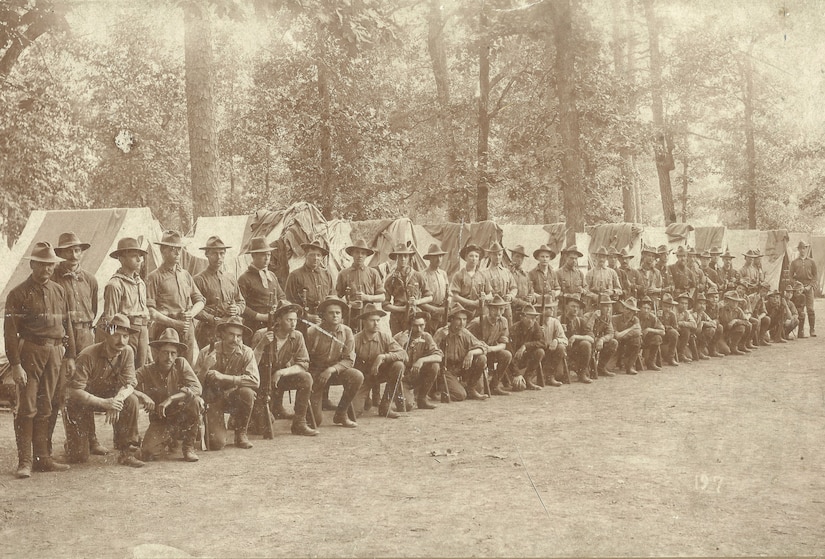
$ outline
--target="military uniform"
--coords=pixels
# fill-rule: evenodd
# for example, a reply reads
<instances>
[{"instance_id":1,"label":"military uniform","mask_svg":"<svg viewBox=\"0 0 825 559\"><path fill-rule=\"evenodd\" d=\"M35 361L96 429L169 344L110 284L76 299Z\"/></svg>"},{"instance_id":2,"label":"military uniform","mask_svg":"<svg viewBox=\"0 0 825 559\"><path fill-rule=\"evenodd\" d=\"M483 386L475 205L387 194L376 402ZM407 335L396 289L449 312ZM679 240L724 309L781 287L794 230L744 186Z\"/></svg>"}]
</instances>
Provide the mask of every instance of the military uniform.
<instances>
[{"instance_id":1,"label":"military uniform","mask_svg":"<svg viewBox=\"0 0 825 559\"><path fill-rule=\"evenodd\" d=\"M246 304L236 281L221 270L212 270L208 268L193 278L195 286L204 297L205 305L203 309L196 317L199 321L195 331L195 337L199 348L204 348L216 338L216 326L230 316L228 310L230 305L237 305L242 314Z\"/></svg>"}]
</instances>

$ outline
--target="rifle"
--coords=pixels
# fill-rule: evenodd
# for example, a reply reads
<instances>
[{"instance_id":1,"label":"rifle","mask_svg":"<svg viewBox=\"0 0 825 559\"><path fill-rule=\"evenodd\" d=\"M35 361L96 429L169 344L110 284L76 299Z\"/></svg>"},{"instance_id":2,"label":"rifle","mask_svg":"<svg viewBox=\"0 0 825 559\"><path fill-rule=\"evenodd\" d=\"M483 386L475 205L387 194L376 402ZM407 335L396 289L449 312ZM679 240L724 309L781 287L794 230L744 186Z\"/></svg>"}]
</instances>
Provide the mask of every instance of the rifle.
<instances>
[{"instance_id":1,"label":"rifle","mask_svg":"<svg viewBox=\"0 0 825 559\"><path fill-rule=\"evenodd\" d=\"M275 342L273 341L268 348L269 358L267 366L261 374L261 396L264 416L262 437L265 439L270 439L274 438L272 417L269 407L272 387L272 377L275 358ZM270 310L269 317L269 323L268 330L273 332L275 326L273 318L273 314ZM269 298L269 304L271 310L273 303L274 293L270 293Z\"/></svg>"},{"instance_id":2,"label":"rifle","mask_svg":"<svg viewBox=\"0 0 825 559\"><path fill-rule=\"evenodd\" d=\"M441 375L443 379L444 387L444 391L441 392L441 403L451 403L451 398L447 382L446 371L446 350L444 353L444 361L443 366L440 367ZM449 302L449 281L445 288L444 313L444 326L448 326ZM445 350L446 348L446 336L445 338Z\"/></svg>"},{"instance_id":3,"label":"rifle","mask_svg":"<svg viewBox=\"0 0 825 559\"><path fill-rule=\"evenodd\" d=\"M546 306L546 286L543 282L542 287L540 313L540 327L543 332L544 329L544 325ZM537 371L537 384L541 387L545 387L546 385L545 377L543 369L543 365L541 360L539 360Z\"/></svg>"},{"instance_id":4,"label":"rifle","mask_svg":"<svg viewBox=\"0 0 825 559\"><path fill-rule=\"evenodd\" d=\"M478 309L479 313L479 327L481 342L486 345L487 344L484 331L484 293L480 293ZM482 369L482 373L483 391L488 397L492 397L487 367L485 365Z\"/></svg>"}]
</instances>

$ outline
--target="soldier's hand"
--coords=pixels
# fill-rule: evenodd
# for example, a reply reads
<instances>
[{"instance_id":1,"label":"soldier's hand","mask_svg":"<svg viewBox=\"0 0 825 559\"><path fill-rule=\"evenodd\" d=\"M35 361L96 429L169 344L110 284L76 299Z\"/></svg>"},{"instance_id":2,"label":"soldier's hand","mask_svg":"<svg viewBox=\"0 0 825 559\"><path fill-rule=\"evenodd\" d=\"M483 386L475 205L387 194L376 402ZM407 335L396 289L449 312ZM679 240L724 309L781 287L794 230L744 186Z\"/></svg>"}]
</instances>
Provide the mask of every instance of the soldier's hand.
<instances>
[{"instance_id":1,"label":"soldier's hand","mask_svg":"<svg viewBox=\"0 0 825 559\"><path fill-rule=\"evenodd\" d=\"M411 365L410 370L411 374L416 375L418 375L422 366L423 366L423 362L422 359L418 359Z\"/></svg>"},{"instance_id":2,"label":"soldier's hand","mask_svg":"<svg viewBox=\"0 0 825 559\"><path fill-rule=\"evenodd\" d=\"M509 293L505 295L504 295L503 299L507 302L511 302L513 301L513 297Z\"/></svg>"},{"instance_id":3,"label":"soldier's hand","mask_svg":"<svg viewBox=\"0 0 825 559\"><path fill-rule=\"evenodd\" d=\"M111 398L103 399L102 406L107 412L120 412L123 408L123 402L115 397Z\"/></svg>"},{"instance_id":4,"label":"soldier's hand","mask_svg":"<svg viewBox=\"0 0 825 559\"><path fill-rule=\"evenodd\" d=\"M370 368L370 373L373 377L378 375L380 366L384 363L384 354L379 354L374 360Z\"/></svg>"},{"instance_id":5,"label":"soldier's hand","mask_svg":"<svg viewBox=\"0 0 825 559\"><path fill-rule=\"evenodd\" d=\"M559 340L555 339L548 344L548 348L550 351L554 351L558 348L559 344Z\"/></svg>"},{"instance_id":6,"label":"soldier's hand","mask_svg":"<svg viewBox=\"0 0 825 559\"><path fill-rule=\"evenodd\" d=\"M521 346L516 352L514 356L515 360L521 360L524 355L526 351L526 347L525 346Z\"/></svg>"},{"instance_id":7,"label":"soldier's hand","mask_svg":"<svg viewBox=\"0 0 825 559\"><path fill-rule=\"evenodd\" d=\"M463 360L462 367L464 370L468 369L472 366L473 358L474 357L469 351L465 356Z\"/></svg>"},{"instance_id":8,"label":"soldier's hand","mask_svg":"<svg viewBox=\"0 0 825 559\"><path fill-rule=\"evenodd\" d=\"M328 383L331 377L335 370L334 368L330 367L321 372L319 376L319 381L322 386Z\"/></svg>"},{"instance_id":9,"label":"soldier's hand","mask_svg":"<svg viewBox=\"0 0 825 559\"><path fill-rule=\"evenodd\" d=\"M354 294L350 295L349 300L352 301L361 301L362 299L363 293L360 291L356 291Z\"/></svg>"},{"instance_id":10,"label":"soldier's hand","mask_svg":"<svg viewBox=\"0 0 825 559\"><path fill-rule=\"evenodd\" d=\"M595 345L596 351L600 351L603 349L604 345L604 341L602 339L598 339L600 340L597 340Z\"/></svg>"},{"instance_id":11,"label":"soldier's hand","mask_svg":"<svg viewBox=\"0 0 825 559\"><path fill-rule=\"evenodd\" d=\"M238 316L240 313L240 308L235 304L230 304L228 308L228 312L229 316Z\"/></svg>"},{"instance_id":12,"label":"soldier's hand","mask_svg":"<svg viewBox=\"0 0 825 559\"><path fill-rule=\"evenodd\" d=\"M70 377L73 376L76 370L76 362L74 358L67 358L66 361L66 365L67 373Z\"/></svg>"},{"instance_id":13,"label":"soldier's hand","mask_svg":"<svg viewBox=\"0 0 825 559\"><path fill-rule=\"evenodd\" d=\"M308 321L309 321L315 324L320 324L321 322L321 318L319 315L315 314L308 314L307 317Z\"/></svg>"},{"instance_id":14,"label":"soldier's hand","mask_svg":"<svg viewBox=\"0 0 825 559\"><path fill-rule=\"evenodd\" d=\"M524 375L517 375L513 378L512 383L515 388L519 390L525 390L526 388L526 382L523 376Z\"/></svg>"},{"instance_id":15,"label":"soldier's hand","mask_svg":"<svg viewBox=\"0 0 825 559\"><path fill-rule=\"evenodd\" d=\"M105 424L114 425L118 420L120 412L115 410L107 410L105 420Z\"/></svg>"},{"instance_id":16,"label":"soldier's hand","mask_svg":"<svg viewBox=\"0 0 825 559\"><path fill-rule=\"evenodd\" d=\"M270 330L266 332L265 337L268 342L271 343L274 341L274 332Z\"/></svg>"},{"instance_id":17,"label":"soldier's hand","mask_svg":"<svg viewBox=\"0 0 825 559\"><path fill-rule=\"evenodd\" d=\"M12 367L12 376L13 380L17 385L22 386L26 386L27 382L27 375L21 364L17 364Z\"/></svg>"},{"instance_id":18,"label":"soldier's hand","mask_svg":"<svg viewBox=\"0 0 825 559\"><path fill-rule=\"evenodd\" d=\"M171 403L171 399L167 398L167 399L160 403L157 407L157 413L159 417L164 418L166 417L166 410Z\"/></svg>"},{"instance_id":19,"label":"soldier's hand","mask_svg":"<svg viewBox=\"0 0 825 559\"><path fill-rule=\"evenodd\" d=\"M151 413L155 408L155 404L153 400L145 394L142 394L137 396L143 408L147 413Z\"/></svg>"}]
</instances>

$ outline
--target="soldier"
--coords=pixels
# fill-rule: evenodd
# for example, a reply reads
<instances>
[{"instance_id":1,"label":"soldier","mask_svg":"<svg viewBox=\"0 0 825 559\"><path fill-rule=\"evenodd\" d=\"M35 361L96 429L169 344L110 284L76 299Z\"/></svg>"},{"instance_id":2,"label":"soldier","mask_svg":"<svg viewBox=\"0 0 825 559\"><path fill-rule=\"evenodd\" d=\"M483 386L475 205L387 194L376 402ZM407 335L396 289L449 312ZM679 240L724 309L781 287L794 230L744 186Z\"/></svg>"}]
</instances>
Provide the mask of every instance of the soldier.
<instances>
[{"instance_id":1,"label":"soldier","mask_svg":"<svg viewBox=\"0 0 825 559\"><path fill-rule=\"evenodd\" d=\"M178 355L185 353L187 349L180 341L176 330L168 328L154 341L150 342L154 362L141 368L136 371L137 384L135 388L134 395L149 414L150 424L145 433L141 446L141 460L150 461L163 452L164 447L177 440L182 440L182 459L187 462L198 462L198 455L193 451L203 407L201 398L202 388L198 379L188 362Z\"/></svg>"},{"instance_id":2,"label":"soldier","mask_svg":"<svg viewBox=\"0 0 825 559\"><path fill-rule=\"evenodd\" d=\"M749 298L747 292L750 287L749 282L743 278L737 284L735 290L740 300L738 302L744 316L748 323L745 334L740 343L740 350L746 353L757 348L753 341L753 336L758 336L758 332L760 323L753 314L753 309Z\"/></svg>"},{"instance_id":3,"label":"soldier","mask_svg":"<svg viewBox=\"0 0 825 559\"><path fill-rule=\"evenodd\" d=\"M723 253L720 247L714 246L707 252L709 256L707 265L704 269L704 271L709 280L718 288L720 288L721 279L719 275L719 258Z\"/></svg>"},{"instance_id":4,"label":"soldier","mask_svg":"<svg viewBox=\"0 0 825 559\"><path fill-rule=\"evenodd\" d=\"M383 309L390 312L390 329L393 335L406 328L409 322L409 315L416 312L418 305L432 302L432 295L426 286L420 273L411 267L411 258L415 252L411 247L402 243L397 245L389 255L390 259L396 262L395 268L384 282L384 289L388 299L383 304Z\"/></svg>"},{"instance_id":5,"label":"soldier","mask_svg":"<svg viewBox=\"0 0 825 559\"><path fill-rule=\"evenodd\" d=\"M740 272L733 267L733 261L736 257L727 250L721 255L723 262L723 267L718 272L720 281L718 288L720 292L726 292L735 289L736 282L738 282L740 278Z\"/></svg>"},{"instance_id":6,"label":"soldier","mask_svg":"<svg viewBox=\"0 0 825 559\"><path fill-rule=\"evenodd\" d=\"M114 446L119 451L118 464L134 467L141 467L145 464L133 454L139 450L140 441L138 427L139 402L133 390L137 382L134 366L134 357L132 349L128 342L131 334L137 333L125 315L116 314L106 326L102 342L87 347L78 357L76 371L68 380L69 401L66 408L69 424L74 427L67 432L67 455L80 462L88 461L84 428L86 421L76 419L94 411L106 410L106 423L112 424L114 431Z\"/></svg>"},{"instance_id":7,"label":"soldier","mask_svg":"<svg viewBox=\"0 0 825 559\"><path fill-rule=\"evenodd\" d=\"M677 262L667 267L672 280L674 292L678 294L692 291L695 286L693 276L691 270L687 267L688 250L683 246L678 246L676 253Z\"/></svg>"},{"instance_id":8,"label":"soldier","mask_svg":"<svg viewBox=\"0 0 825 559\"><path fill-rule=\"evenodd\" d=\"M561 320L568 342L568 356L570 369L576 372L579 382L587 384L593 382L589 374L590 362L595 341L590 323L581 315L582 301L578 295L570 295L565 298L566 304L566 310Z\"/></svg>"},{"instance_id":9,"label":"soldier","mask_svg":"<svg viewBox=\"0 0 825 559\"><path fill-rule=\"evenodd\" d=\"M570 294L578 294L583 297L587 294L587 285L585 280L585 276L578 267L578 258L584 257L582 253L578 251L576 246L572 245L562 251L561 256L563 263L557 274L559 285L563 296Z\"/></svg>"},{"instance_id":10,"label":"soldier","mask_svg":"<svg viewBox=\"0 0 825 559\"><path fill-rule=\"evenodd\" d=\"M479 393L477 388L487 365L485 350L485 344L470 333L465 326L471 313L458 302L451 307L448 317L448 325L438 330L434 337L434 341L444 354L445 377L451 401L462 401L466 399L481 400L488 398L486 394ZM461 379L467 387L462 386Z\"/></svg>"},{"instance_id":11,"label":"soldier","mask_svg":"<svg viewBox=\"0 0 825 559\"><path fill-rule=\"evenodd\" d=\"M80 267L79 262L82 255L91 245L80 240L73 232L60 234L55 254L64 260L56 266L52 279L63 287L69 305L71 322L74 331L76 352L78 353L95 342L92 326L98 311L98 283L96 277ZM60 403L52 408L49 429L49 440L51 441L56 423L58 411L65 405L67 373L65 359L61 366L59 382L56 394ZM99 443L95 432L94 415L88 414L85 419L88 423L84 426L88 433L89 453L96 455L106 455L109 451ZM64 412L63 419L65 428L66 415Z\"/></svg>"},{"instance_id":12,"label":"soldier","mask_svg":"<svg viewBox=\"0 0 825 559\"><path fill-rule=\"evenodd\" d=\"M746 281L750 284L756 284L761 283L764 279L764 273L757 264L757 260L763 256L756 251L751 249L744 253L746 264L741 268L740 273L741 279Z\"/></svg>"},{"instance_id":13,"label":"soldier","mask_svg":"<svg viewBox=\"0 0 825 559\"><path fill-rule=\"evenodd\" d=\"M516 324L521 318L521 311L533 303L533 293L532 284L527 272L522 268L526 255L523 245L517 245L515 248L510 250L511 256L511 265L510 269L517 291L516 295L511 304L513 308L513 324Z\"/></svg>"},{"instance_id":14,"label":"soldier","mask_svg":"<svg viewBox=\"0 0 825 559\"><path fill-rule=\"evenodd\" d=\"M427 331L427 322L430 316L425 312L420 311L410 316L410 328L395 335L395 341L407 352L408 358L403 379L403 386L408 391L413 390L417 409L433 409L437 407L427 402L427 396L436 382L440 369L440 365L443 359L443 352L436 344L433 338ZM448 390L445 385L444 390Z\"/></svg>"},{"instance_id":15,"label":"soldier","mask_svg":"<svg viewBox=\"0 0 825 559\"><path fill-rule=\"evenodd\" d=\"M616 246L611 246L607 250L607 267L614 270L618 272L621 265L621 253Z\"/></svg>"},{"instance_id":16,"label":"soldier","mask_svg":"<svg viewBox=\"0 0 825 559\"><path fill-rule=\"evenodd\" d=\"M75 342L68 299L63 288L51 280L56 266L61 260L48 242L37 242L28 258L32 272L26 280L12 289L7 296L4 329L5 346L13 380L17 387L17 400L14 412L14 427L18 456L17 478L30 478L33 466L36 471L65 471L69 466L55 462L51 456L50 426L53 407L61 405L61 395L57 393L63 358L68 376L72 376L75 370ZM68 338L67 352L61 357L60 347L64 342L64 337Z\"/></svg>"},{"instance_id":17,"label":"soldier","mask_svg":"<svg viewBox=\"0 0 825 559\"><path fill-rule=\"evenodd\" d=\"M792 331L788 333L788 339L798 339L798 334L800 334L799 325L799 314L795 299L796 299L795 284L800 283L791 281L784 287L783 298L790 311L797 320L795 328L796 332Z\"/></svg>"},{"instance_id":18,"label":"soldier","mask_svg":"<svg viewBox=\"0 0 825 559\"><path fill-rule=\"evenodd\" d=\"M538 320L539 314L531 304L522 309L521 319L513 326L511 340L511 348L515 350L513 354L513 365L516 370L516 374L512 382L513 390L527 389L540 391L541 387L532 381L537 380L538 370L545 354L544 347L544 339L541 327ZM561 384L550 375L550 385L560 386Z\"/></svg>"},{"instance_id":19,"label":"soldier","mask_svg":"<svg viewBox=\"0 0 825 559\"><path fill-rule=\"evenodd\" d=\"M512 361L512 353L506 348L510 341L509 334L509 323L504 314L508 304L498 293L487 306L489 312L484 316L475 318L468 324L467 329L478 339L486 345L485 351L487 367L492 373L489 384L491 395L510 395L504 390L499 386L509 375L508 370Z\"/></svg>"},{"instance_id":20,"label":"soldier","mask_svg":"<svg viewBox=\"0 0 825 559\"><path fill-rule=\"evenodd\" d=\"M772 343L787 343L785 332L789 325L794 328L798 325L792 322L797 320L795 316L791 317L789 309L782 297L782 294L778 290L773 290L768 293L766 305L766 312L771 321L770 326L770 339Z\"/></svg>"},{"instance_id":21,"label":"soldier","mask_svg":"<svg viewBox=\"0 0 825 559\"><path fill-rule=\"evenodd\" d=\"M310 359L309 371L313 378L313 384L310 402L318 425L322 424L322 399L326 386L332 382L342 384L344 390L333 417L333 423L349 428L357 428L357 423L346 414L364 381L364 375L354 367L355 357L355 343L352 331L343 321L343 314L348 305L344 300L334 297L329 297L318 305L317 311L321 317L321 323L308 328L306 341Z\"/></svg>"},{"instance_id":22,"label":"soldier","mask_svg":"<svg viewBox=\"0 0 825 559\"><path fill-rule=\"evenodd\" d=\"M478 315L480 299L488 300L486 295L491 291L486 276L478 268L483 250L475 244L469 243L459 251L459 255L465 262L465 267L457 271L451 279L450 288L451 298L472 314Z\"/></svg>"},{"instance_id":23,"label":"soldier","mask_svg":"<svg viewBox=\"0 0 825 559\"><path fill-rule=\"evenodd\" d=\"M270 313L274 309L287 303L286 295L282 289L276 276L268 267L271 256L271 250L264 237L255 237L250 240L246 253L251 255L252 263L238 278L238 286L245 301L246 305L241 314L243 322L245 336L242 344L248 346L251 342L252 335L260 329L268 326Z\"/></svg>"},{"instance_id":24,"label":"soldier","mask_svg":"<svg viewBox=\"0 0 825 559\"><path fill-rule=\"evenodd\" d=\"M546 245L542 245L533 252L533 257L538 263L536 267L527 274L529 285L529 289L533 294L531 304L538 305L540 309L542 304L553 306L557 306L557 299L561 293L561 287L556 273L553 269L550 263L556 256L555 252Z\"/></svg>"},{"instance_id":25,"label":"soldier","mask_svg":"<svg viewBox=\"0 0 825 559\"><path fill-rule=\"evenodd\" d=\"M374 268L365 266L366 258L374 254L373 250L368 247L363 239L358 239L351 245L345 248L345 252L353 258L352 265L339 273L336 283L336 293L339 298L344 298L353 309L357 311L367 303L383 303L385 299L385 290L378 271Z\"/></svg>"},{"instance_id":26,"label":"soldier","mask_svg":"<svg viewBox=\"0 0 825 559\"><path fill-rule=\"evenodd\" d=\"M695 347L694 359L708 359L716 354L714 347L714 342L716 334L716 321L709 316L706 311L707 299L704 294L699 294L696 299L695 308L693 314L696 325Z\"/></svg>"},{"instance_id":27,"label":"soldier","mask_svg":"<svg viewBox=\"0 0 825 559\"><path fill-rule=\"evenodd\" d=\"M634 366L639 355L641 344L641 329L639 320L636 314L639 310L636 305L636 299L631 296L621 302L622 312L613 317L614 336L618 343L616 354L618 363L624 363L625 373L629 375L636 375L638 372Z\"/></svg>"},{"instance_id":28,"label":"soldier","mask_svg":"<svg viewBox=\"0 0 825 559\"><path fill-rule=\"evenodd\" d=\"M540 317L544 343L543 348L545 353L542 363L546 384L557 387L562 385L556 378L556 373L559 366L566 367L568 340L561 322L555 317L555 313L552 308L544 317ZM565 384L570 382L565 376Z\"/></svg>"},{"instance_id":29,"label":"soldier","mask_svg":"<svg viewBox=\"0 0 825 559\"><path fill-rule=\"evenodd\" d=\"M696 284L696 292L694 296L699 293L705 294L711 286L715 287L717 285L708 277L707 272L711 258L710 252L706 250L698 256L699 261L695 263L693 271Z\"/></svg>"},{"instance_id":30,"label":"soldier","mask_svg":"<svg viewBox=\"0 0 825 559\"><path fill-rule=\"evenodd\" d=\"M665 334L665 328L659 319L653 311L653 303L650 298L646 297L639 301L638 305L640 310L638 317L641 330L641 339L642 361L644 366L647 370L660 371L661 367L657 362Z\"/></svg>"},{"instance_id":31,"label":"soldier","mask_svg":"<svg viewBox=\"0 0 825 559\"><path fill-rule=\"evenodd\" d=\"M404 397L401 381L408 357L406 352L392 336L379 328L379 320L388 314L373 304L367 304L357 318L363 326L354 338L355 350L355 367L363 374L364 380L355 397L357 417L363 412L363 403L373 389L380 390L381 383L386 383L378 408L378 416L395 419L400 416L389 408L394 400L399 411L408 411Z\"/></svg>"},{"instance_id":32,"label":"soldier","mask_svg":"<svg viewBox=\"0 0 825 559\"><path fill-rule=\"evenodd\" d=\"M449 301L449 279L445 270L440 269L441 260L446 253L438 245L434 243L429 246L428 252L422 258L428 261L428 266L421 274L425 290L431 294L432 301L418 305L422 310L428 313L428 317L425 322L427 326L427 332L431 335L442 323L446 324Z\"/></svg>"},{"instance_id":33,"label":"soldier","mask_svg":"<svg viewBox=\"0 0 825 559\"><path fill-rule=\"evenodd\" d=\"M163 330L168 327L175 328L188 348L184 357L191 365L194 360L196 341L192 319L204 309L205 300L188 271L181 269L180 262L183 246L180 233L171 230L164 232L160 241L155 243L161 247L162 262L160 266L148 275L146 284L147 294L147 304L153 323L152 339L156 339Z\"/></svg>"},{"instance_id":34,"label":"soldier","mask_svg":"<svg viewBox=\"0 0 825 559\"><path fill-rule=\"evenodd\" d=\"M115 314L123 314L129 319L131 327L138 332L130 336L129 344L133 350L135 358L135 367L140 368L148 361L149 349L149 333L148 328L150 313L147 304L147 290L146 285L140 275L140 269L147 252L135 238L125 237L118 241L117 249L110 253L110 257L120 262L120 267L104 288L104 310L98 324L108 324Z\"/></svg>"},{"instance_id":35,"label":"soldier","mask_svg":"<svg viewBox=\"0 0 825 559\"><path fill-rule=\"evenodd\" d=\"M708 352L711 357L723 357L725 354L719 351L721 342L723 342L724 334L724 328L718 319L719 311L719 294L716 287L711 287L706 294L707 298L706 313L710 319L714 322L715 328L714 338L708 347Z\"/></svg>"},{"instance_id":36,"label":"soldier","mask_svg":"<svg viewBox=\"0 0 825 559\"><path fill-rule=\"evenodd\" d=\"M692 360L687 353L687 349L695 343L695 336L697 332L697 325L693 316L690 311L693 299L688 293L682 293L677 297L676 320L679 333L679 338L677 346L677 353L680 364L690 364Z\"/></svg>"},{"instance_id":37,"label":"soldier","mask_svg":"<svg viewBox=\"0 0 825 559\"><path fill-rule=\"evenodd\" d=\"M622 295L622 290L618 275L616 271L606 266L608 252L606 248L600 247L597 251L592 253L595 258L595 266L587 272L585 280L587 286L587 290L598 300L597 296L603 293L607 294L612 300L617 301Z\"/></svg>"},{"instance_id":38,"label":"soldier","mask_svg":"<svg viewBox=\"0 0 825 559\"><path fill-rule=\"evenodd\" d=\"M815 326L814 297L814 286L817 279L817 271L816 264L809 255L809 245L804 241L800 241L798 245L798 257L791 262L790 267L790 275L793 280L799 282L803 285L802 297L799 298L798 313L798 338L805 338L804 332L805 314L807 314L809 325L809 333L811 337L816 337Z\"/></svg>"},{"instance_id":39,"label":"soldier","mask_svg":"<svg viewBox=\"0 0 825 559\"><path fill-rule=\"evenodd\" d=\"M619 254L619 267L617 271L619 277L622 294L625 297L631 296L635 297L644 296L644 281L639 271L630 267L630 262L635 256L630 254L623 248Z\"/></svg>"},{"instance_id":40,"label":"soldier","mask_svg":"<svg viewBox=\"0 0 825 559\"><path fill-rule=\"evenodd\" d=\"M667 262L670 251L666 245L658 245L656 252L656 259L655 267L660 273L662 281L662 291L668 293L672 294L674 291L673 279L670 272Z\"/></svg>"},{"instance_id":41,"label":"soldier","mask_svg":"<svg viewBox=\"0 0 825 559\"><path fill-rule=\"evenodd\" d=\"M663 287L661 272L654 266L656 259L656 251L651 247L643 247L642 250L640 270L638 270L640 283L641 292L653 301L658 302L661 298ZM653 307L656 308L656 302Z\"/></svg>"},{"instance_id":42,"label":"soldier","mask_svg":"<svg viewBox=\"0 0 825 559\"><path fill-rule=\"evenodd\" d=\"M216 335L216 326L231 316L239 316L245 307L245 302L236 281L222 269L228 247L218 236L210 236L204 247L200 247L209 263L206 269L194 277L195 285L205 299L204 308L197 316L198 324L195 330L195 338L199 348L203 348L214 340Z\"/></svg>"},{"instance_id":43,"label":"soldier","mask_svg":"<svg viewBox=\"0 0 825 559\"><path fill-rule=\"evenodd\" d=\"M320 240L315 240L300 245L304 252L305 264L289 273L284 288L286 299L292 303L301 307L304 319L315 324L320 323L320 318L317 314L317 308L321 301L334 294L334 289L332 276L328 269L322 265L323 260L329 253ZM306 331L305 323L301 323L297 327L302 333Z\"/></svg>"},{"instance_id":44,"label":"soldier","mask_svg":"<svg viewBox=\"0 0 825 559\"><path fill-rule=\"evenodd\" d=\"M608 295L603 293L599 296L598 305L595 309L585 315L594 339L594 351L597 376L612 377L616 375L607 368L607 364L615 353L618 346L613 327L613 301Z\"/></svg>"},{"instance_id":45,"label":"soldier","mask_svg":"<svg viewBox=\"0 0 825 559\"><path fill-rule=\"evenodd\" d=\"M274 327L261 329L253 335L252 345L259 371L271 367L270 386L261 386L261 390L267 390L271 393L274 406L272 412L276 417L292 419L291 431L293 435L308 436L316 436L319 431L308 426L307 419L310 396L313 385L313 379L309 372L309 356L304 337L296 327L302 310L299 305L287 304L277 308L272 317ZM283 393L288 390L296 390L294 414L287 414L283 407Z\"/></svg>"},{"instance_id":46,"label":"soldier","mask_svg":"<svg viewBox=\"0 0 825 559\"><path fill-rule=\"evenodd\" d=\"M507 319L508 325L513 323L512 309L511 303L518 293L518 288L509 269L504 264L502 260L503 252L503 246L496 240L486 252L490 262L488 268L483 271L490 288L489 294L493 297L497 295L504 301L503 316Z\"/></svg>"},{"instance_id":47,"label":"soldier","mask_svg":"<svg viewBox=\"0 0 825 559\"><path fill-rule=\"evenodd\" d=\"M194 369L202 385L206 407L206 426L207 447L211 450L222 450L226 444L227 429L224 419L225 410L231 414L230 421L234 426L234 443L237 448L251 449L253 445L248 439L247 432L260 382L259 370L252 349L243 343L243 337L252 337L240 317L234 316L217 325L218 341L210 348L200 353Z\"/></svg>"},{"instance_id":48,"label":"soldier","mask_svg":"<svg viewBox=\"0 0 825 559\"><path fill-rule=\"evenodd\" d=\"M749 323L739 305L742 300L735 291L732 290L725 293L724 300L719 310L719 323L723 326L725 334L725 343L722 345L724 353L732 355L744 355L746 352L742 350L742 340L746 334L746 331L749 327Z\"/></svg>"},{"instance_id":49,"label":"soldier","mask_svg":"<svg viewBox=\"0 0 825 559\"><path fill-rule=\"evenodd\" d=\"M769 339L769 335L771 320L768 314L766 306L766 299L770 289L770 285L766 282L762 282L755 288L753 293L748 296L751 308L752 316L756 322L752 336L752 344L761 346L770 345Z\"/></svg>"},{"instance_id":50,"label":"soldier","mask_svg":"<svg viewBox=\"0 0 825 559\"><path fill-rule=\"evenodd\" d=\"M670 294L666 293L662 299L662 312L661 321L665 331L665 335L662 342L661 348L663 363L669 366L678 366L676 359L676 354L680 336L677 315L674 309L676 303Z\"/></svg>"}]
</instances>

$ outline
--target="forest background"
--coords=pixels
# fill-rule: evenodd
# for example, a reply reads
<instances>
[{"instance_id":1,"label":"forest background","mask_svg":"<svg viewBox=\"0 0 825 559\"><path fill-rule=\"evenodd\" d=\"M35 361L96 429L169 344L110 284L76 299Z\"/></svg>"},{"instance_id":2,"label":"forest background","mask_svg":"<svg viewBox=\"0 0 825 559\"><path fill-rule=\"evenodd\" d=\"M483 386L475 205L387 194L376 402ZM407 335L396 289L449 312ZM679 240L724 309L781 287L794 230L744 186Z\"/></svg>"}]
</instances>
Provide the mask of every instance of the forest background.
<instances>
[{"instance_id":1,"label":"forest background","mask_svg":"<svg viewBox=\"0 0 825 559\"><path fill-rule=\"evenodd\" d=\"M247 214L304 200L317 205L327 218L373 219L407 216L419 222L495 219L501 223L566 223L578 232L589 224L623 221L661 225L681 221L741 228L822 232L825 227L825 59L825 4L821 1L587 0L1 0L0 5L0 185L3 195L0 230L12 244L33 209L148 206L164 226L189 231L198 216Z\"/></svg>"}]
</instances>

